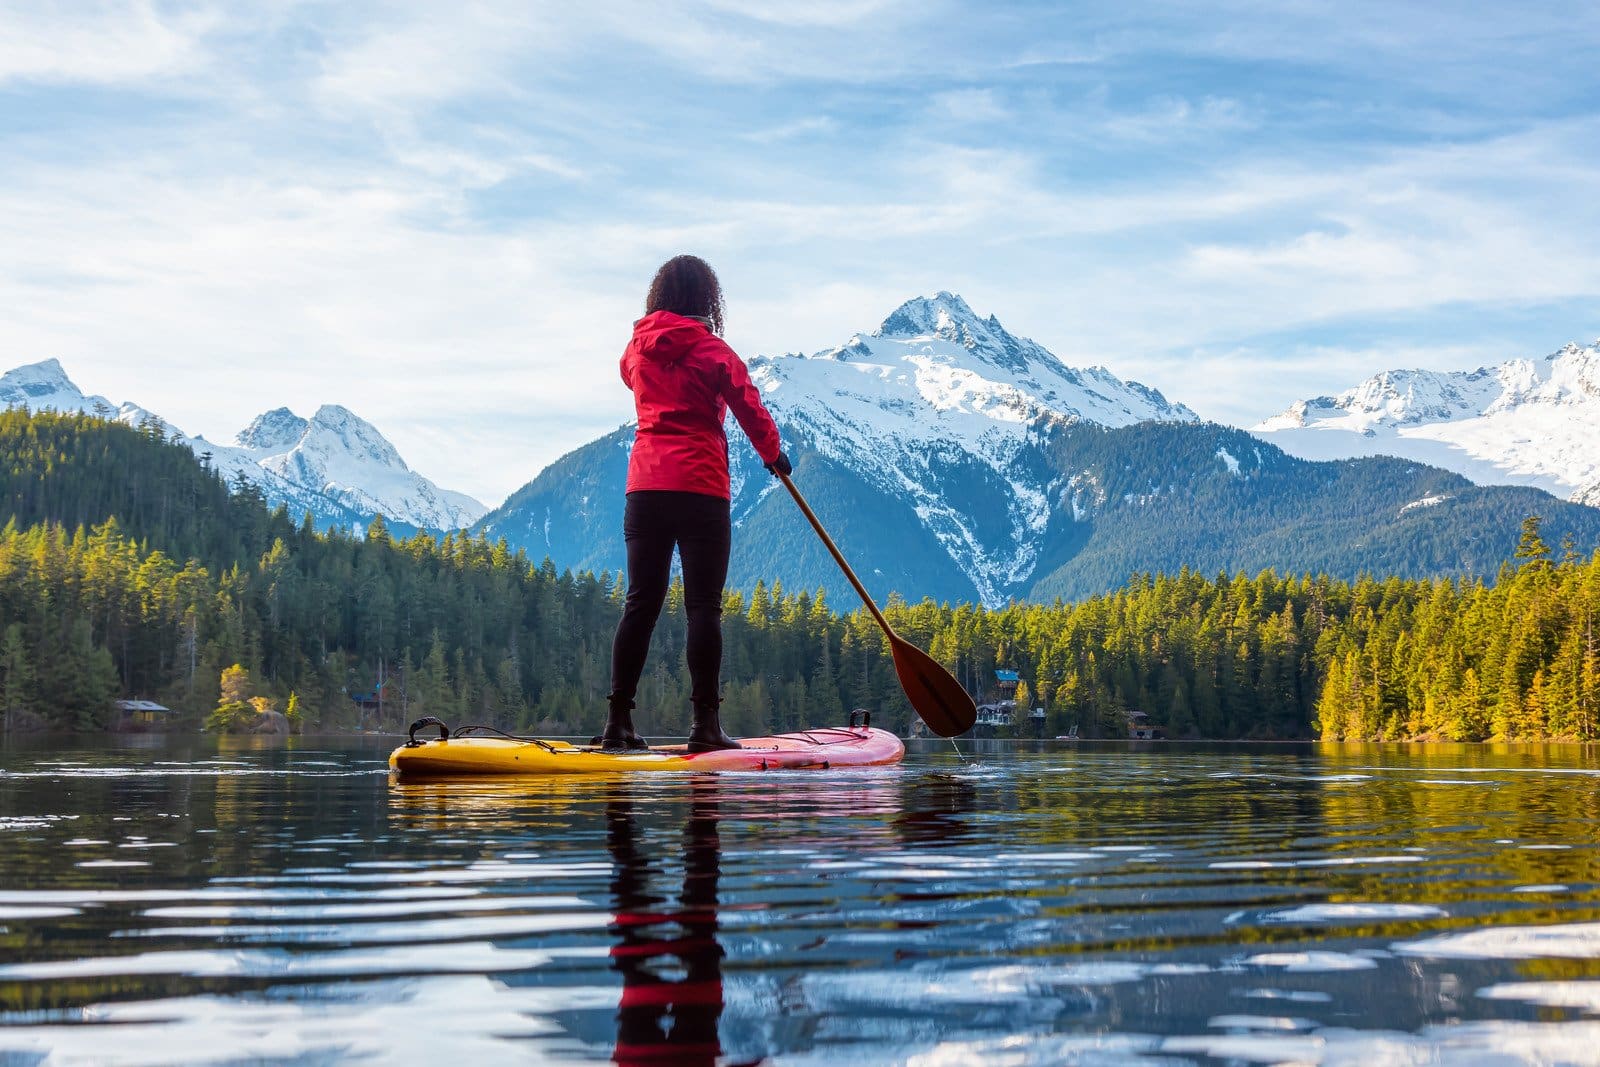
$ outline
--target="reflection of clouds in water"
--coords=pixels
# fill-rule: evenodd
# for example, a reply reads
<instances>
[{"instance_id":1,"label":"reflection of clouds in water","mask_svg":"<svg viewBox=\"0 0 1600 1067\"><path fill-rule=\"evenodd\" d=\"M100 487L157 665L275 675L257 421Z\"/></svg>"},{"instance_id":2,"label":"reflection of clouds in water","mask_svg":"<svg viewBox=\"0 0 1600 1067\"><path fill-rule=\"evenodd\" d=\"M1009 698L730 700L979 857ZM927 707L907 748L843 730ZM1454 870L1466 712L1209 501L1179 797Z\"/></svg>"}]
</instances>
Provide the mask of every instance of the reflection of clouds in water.
<instances>
[{"instance_id":1,"label":"reflection of clouds in water","mask_svg":"<svg viewBox=\"0 0 1600 1067\"><path fill-rule=\"evenodd\" d=\"M49 1050L49 1062L106 1064L121 1067L162 1067L179 1059L204 1062L373 1060L383 1062L432 1063L502 1063L516 1039L549 1038L560 1028L540 1015L550 1013L558 998L549 991L530 988L510 989L488 976L459 976L436 976L423 983L408 978L363 985L360 996L341 986L302 986L294 1000L248 1000L235 997L201 996L96 1005L88 1021L80 1014L42 1025L0 1027L0 1051L36 1055ZM537 964L539 953L503 953L508 968ZM596 989L593 996L615 1002L615 989ZM462 970L482 970L467 964L470 952L461 956ZM573 1001L572 989L558 994L563 1004Z\"/></svg>"},{"instance_id":2,"label":"reflection of clouds in water","mask_svg":"<svg viewBox=\"0 0 1600 1067\"><path fill-rule=\"evenodd\" d=\"M605 928L606 916L590 911L523 914L496 916L463 916L391 922L301 924L290 930L280 924L260 925L231 925L228 930L229 940L241 944L402 944L472 938L510 938ZM215 926L164 926L148 930L119 931L113 936L201 939L216 938Z\"/></svg>"},{"instance_id":3,"label":"reflection of clouds in water","mask_svg":"<svg viewBox=\"0 0 1600 1067\"><path fill-rule=\"evenodd\" d=\"M1064 989L1121 985L1143 981L1151 977L1209 975L1214 969L1204 964L1157 963L1108 960L1044 966L1009 965L958 970L933 966L892 972L879 971L857 974L831 974L807 975L803 979L809 1002L836 1011L849 1011L851 1005L892 1004L909 1007L921 1004L992 1004L998 1002L1025 1003Z\"/></svg>"},{"instance_id":4,"label":"reflection of clouds in water","mask_svg":"<svg viewBox=\"0 0 1600 1067\"><path fill-rule=\"evenodd\" d=\"M1592 1063L1600 1031L1600 1023L1548 1024L1492 1021L1427 1027L1415 1034L1382 1031L1366 1032L1331 1028L1285 1038L1264 1034L1179 1036L1161 1039L1152 1051L1193 1054L1258 1063L1294 1062L1335 1067L1368 1067L1375 1063Z\"/></svg>"},{"instance_id":5,"label":"reflection of clouds in water","mask_svg":"<svg viewBox=\"0 0 1600 1067\"><path fill-rule=\"evenodd\" d=\"M1446 917L1448 913L1444 909L1429 905L1394 903L1323 903L1306 905L1266 912L1259 917L1262 923L1316 923L1353 922L1373 920L1408 920Z\"/></svg>"},{"instance_id":6,"label":"reflection of clouds in water","mask_svg":"<svg viewBox=\"0 0 1600 1067\"><path fill-rule=\"evenodd\" d=\"M1592 1063L1600 1043L1600 1022L1538 1023L1493 1021L1429 1026L1416 1033L1329 1028L1282 1034L1253 1031L1163 1037L1138 1033L1019 1036L997 1039L950 1039L905 1051L899 1061L910 1067L933 1067L951 1064L1016 1065L1170 1063L1173 1056L1199 1056L1244 1063L1316 1065L1320 1067L1370 1067L1374 1064L1469 1063ZM785 1063L806 1065L842 1062L836 1052L786 1056Z\"/></svg>"},{"instance_id":7,"label":"reflection of clouds in water","mask_svg":"<svg viewBox=\"0 0 1600 1067\"><path fill-rule=\"evenodd\" d=\"M525 969L547 963L562 950L501 949L484 943L465 943L453 945L408 945L393 948L311 953L264 949L175 950L93 958L22 963L0 967L0 979L19 980L113 978L137 975L178 975L198 977L286 978L464 972L498 972Z\"/></svg>"},{"instance_id":8,"label":"reflection of clouds in water","mask_svg":"<svg viewBox=\"0 0 1600 1067\"><path fill-rule=\"evenodd\" d=\"M1329 951L1307 951L1256 954L1241 961L1246 965L1275 968L1294 973L1309 973L1375 969L1378 965L1368 956Z\"/></svg>"},{"instance_id":9,"label":"reflection of clouds in water","mask_svg":"<svg viewBox=\"0 0 1600 1067\"><path fill-rule=\"evenodd\" d=\"M1307 990L1288 990L1269 988L1257 988L1239 992L1239 996L1250 999L1285 1000L1298 1003L1330 1003L1333 999L1332 995L1323 991Z\"/></svg>"},{"instance_id":10,"label":"reflection of clouds in water","mask_svg":"<svg viewBox=\"0 0 1600 1067\"><path fill-rule=\"evenodd\" d=\"M1297 1031L1314 1029L1319 1025L1316 1021L1307 1019L1281 1016L1264 1016L1233 1014L1212 1017L1207 1024L1211 1028L1229 1030Z\"/></svg>"},{"instance_id":11,"label":"reflection of clouds in water","mask_svg":"<svg viewBox=\"0 0 1600 1067\"><path fill-rule=\"evenodd\" d=\"M147 908L143 913L146 917L161 918L283 920L371 918L422 915L444 911L506 911L526 909L580 908L588 906L584 900L576 896L524 896L502 895L468 898L452 895L432 898L370 902L248 905L206 905Z\"/></svg>"},{"instance_id":12,"label":"reflection of clouds in water","mask_svg":"<svg viewBox=\"0 0 1600 1067\"><path fill-rule=\"evenodd\" d=\"M1337 857L1278 861L1256 860L1215 861L1206 865L1211 869L1218 870L1241 869L1277 869L1335 867L1385 864L1418 863L1423 861L1422 857L1413 854L1403 855L1392 855Z\"/></svg>"},{"instance_id":13,"label":"reflection of clouds in water","mask_svg":"<svg viewBox=\"0 0 1600 1067\"><path fill-rule=\"evenodd\" d=\"M81 909L73 907L49 906L0 906L0 920L9 919L33 919L62 917L81 914Z\"/></svg>"},{"instance_id":14,"label":"reflection of clouds in water","mask_svg":"<svg viewBox=\"0 0 1600 1067\"><path fill-rule=\"evenodd\" d=\"M1478 990L1477 995L1487 999L1508 1000L1541 1006L1580 1009L1591 1014L1600 1013L1600 980L1576 980L1569 981L1502 983Z\"/></svg>"},{"instance_id":15,"label":"reflection of clouds in water","mask_svg":"<svg viewBox=\"0 0 1600 1067\"><path fill-rule=\"evenodd\" d=\"M1398 944L1392 947L1396 953L1412 956L1465 959L1600 958L1600 923L1572 923L1536 927L1518 926L1497 927L1442 935L1424 940Z\"/></svg>"}]
</instances>

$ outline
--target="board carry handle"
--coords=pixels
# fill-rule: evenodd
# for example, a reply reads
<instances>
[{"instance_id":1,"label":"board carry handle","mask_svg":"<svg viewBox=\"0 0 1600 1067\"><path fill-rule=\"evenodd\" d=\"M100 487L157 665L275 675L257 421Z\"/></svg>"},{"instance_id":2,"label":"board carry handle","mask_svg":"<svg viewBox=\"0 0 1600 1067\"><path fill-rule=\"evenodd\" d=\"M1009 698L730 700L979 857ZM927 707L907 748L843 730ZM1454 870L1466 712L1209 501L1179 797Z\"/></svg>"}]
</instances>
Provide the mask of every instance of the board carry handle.
<instances>
[{"instance_id":1,"label":"board carry handle","mask_svg":"<svg viewBox=\"0 0 1600 1067\"><path fill-rule=\"evenodd\" d=\"M438 727L440 734L438 740L448 740L450 736L450 729L448 725L438 718L433 716L425 716L412 723L409 728L408 735L407 747L418 747L429 742L419 741L416 737L417 730L431 726Z\"/></svg>"},{"instance_id":2,"label":"board carry handle","mask_svg":"<svg viewBox=\"0 0 1600 1067\"><path fill-rule=\"evenodd\" d=\"M870 726L871 714L867 709L858 708L853 710L849 714L849 727L855 727L859 726L864 728ZM860 722L856 722L859 716Z\"/></svg>"}]
</instances>

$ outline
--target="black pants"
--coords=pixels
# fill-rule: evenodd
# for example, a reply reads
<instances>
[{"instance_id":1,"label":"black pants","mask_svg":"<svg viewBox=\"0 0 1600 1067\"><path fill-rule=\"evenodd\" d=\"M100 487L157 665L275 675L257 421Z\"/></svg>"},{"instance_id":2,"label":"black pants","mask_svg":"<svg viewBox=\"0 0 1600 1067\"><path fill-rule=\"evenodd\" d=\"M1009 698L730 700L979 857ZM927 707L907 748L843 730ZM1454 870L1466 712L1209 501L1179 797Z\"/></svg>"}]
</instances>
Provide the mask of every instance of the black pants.
<instances>
[{"instance_id":1,"label":"black pants","mask_svg":"<svg viewBox=\"0 0 1600 1067\"><path fill-rule=\"evenodd\" d=\"M612 700L633 701L653 632L668 590L673 549L676 545L681 559L687 624L687 657L694 705L715 708L719 703L722 639L720 621L724 583L727 575L731 536L729 501L702 494L668 491L635 491L627 495L624 523L628 584L624 612L614 639L612 663Z\"/></svg>"}]
</instances>

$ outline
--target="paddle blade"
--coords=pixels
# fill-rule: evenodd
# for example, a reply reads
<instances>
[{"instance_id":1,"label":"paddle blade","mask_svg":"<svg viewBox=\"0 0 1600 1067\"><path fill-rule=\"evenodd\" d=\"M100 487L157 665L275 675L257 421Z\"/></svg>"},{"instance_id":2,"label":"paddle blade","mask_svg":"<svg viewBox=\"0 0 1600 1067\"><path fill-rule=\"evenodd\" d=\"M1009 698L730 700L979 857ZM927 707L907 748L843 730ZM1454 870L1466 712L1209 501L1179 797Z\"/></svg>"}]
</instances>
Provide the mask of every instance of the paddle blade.
<instances>
[{"instance_id":1,"label":"paddle blade","mask_svg":"<svg viewBox=\"0 0 1600 1067\"><path fill-rule=\"evenodd\" d=\"M917 647L894 634L890 641L897 675L910 703L932 732L943 737L954 737L972 728L977 714L973 699L948 671Z\"/></svg>"}]
</instances>

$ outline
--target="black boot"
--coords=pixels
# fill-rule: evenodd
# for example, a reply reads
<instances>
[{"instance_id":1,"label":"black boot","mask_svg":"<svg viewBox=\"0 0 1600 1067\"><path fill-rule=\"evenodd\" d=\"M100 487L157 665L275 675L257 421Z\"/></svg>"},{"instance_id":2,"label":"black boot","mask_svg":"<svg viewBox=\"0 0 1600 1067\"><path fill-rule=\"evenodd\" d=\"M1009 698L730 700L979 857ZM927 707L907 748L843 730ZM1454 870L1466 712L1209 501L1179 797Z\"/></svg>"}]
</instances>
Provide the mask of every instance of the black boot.
<instances>
[{"instance_id":1,"label":"black boot","mask_svg":"<svg viewBox=\"0 0 1600 1067\"><path fill-rule=\"evenodd\" d=\"M608 753L647 750L649 745L635 730L632 719L634 700L627 698L620 698L614 693L608 696L608 716L603 732L592 739L591 744Z\"/></svg>"},{"instance_id":2,"label":"black boot","mask_svg":"<svg viewBox=\"0 0 1600 1067\"><path fill-rule=\"evenodd\" d=\"M740 744L725 733L721 727L719 709L720 702L707 703L698 701L694 703L692 730L686 746L688 753L694 753L742 748Z\"/></svg>"}]
</instances>

